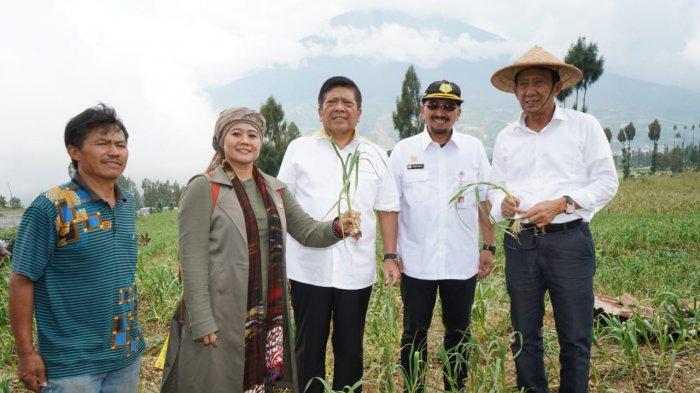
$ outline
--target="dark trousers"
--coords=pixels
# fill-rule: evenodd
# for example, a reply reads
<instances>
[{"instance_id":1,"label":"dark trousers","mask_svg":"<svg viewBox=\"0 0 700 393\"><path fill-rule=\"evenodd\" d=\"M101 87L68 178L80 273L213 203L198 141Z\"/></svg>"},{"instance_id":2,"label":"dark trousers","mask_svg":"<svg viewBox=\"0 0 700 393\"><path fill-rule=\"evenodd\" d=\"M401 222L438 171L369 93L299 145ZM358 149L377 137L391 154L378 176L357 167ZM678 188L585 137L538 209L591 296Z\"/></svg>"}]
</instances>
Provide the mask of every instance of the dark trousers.
<instances>
[{"instance_id":1,"label":"dark trousers","mask_svg":"<svg viewBox=\"0 0 700 393\"><path fill-rule=\"evenodd\" d=\"M352 386L362 378L363 370L363 340L366 314L371 292L371 287L358 290L346 290L329 287L322 287L291 280L291 298L294 311L296 330L296 361L299 387L302 392L324 392L323 385L316 378L326 379L325 360L331 320L333 324L332 344L334 357L333 378L333 390L340 391L346 386ZM359 387L355 392L362 392ZM306 389L310 381L311 385Z\"/></svg>"},{"instance_id":2,"label":"dark trousers","mask_svg":"<svg viewBox=\"0 0 700 393\"><path fill-rule=\"evenodd\" d=\"M401 294L404 306L404 328L401 340L401 364L406 376L404 383L404 391L423 391L425 378L427 355L427 335L431 322L437 294L439 290L442 307L442 318L445 329L444 347L449 356L447 364L443 365L446 376L450 374L451 378L444 377L445 389L449 391L463 387L467 374L466 364L458 358L468 359L468 350L470 316L476 285L476 276L466 280L424 280L413 278L403 274L401 282ZM421 364L417 362L416 352L420 353Z\"/></svg>"},{"instance_id":3,"label":"dark trousers","mask_svg":"<svg viewBox=\"0 0 700 393\"><path fill-rule=\"evenodd\" d=\"M545 291L549 291L560 348L560 393L588 392L588 388L593 319L593 278L595 271L595 253L593 241L587 222L577 227L566 231L538 234L531 229L522 231L517 240L506 234L504 240L506 263L506 282L511 301L511 319L514 330L522 335L522 341L517 335L511 346L515 359L518 388L526 388L528 392L548 392L548 385L544 367L542 329L545 309L544 302Z\"/></svg>"}]
</instances>

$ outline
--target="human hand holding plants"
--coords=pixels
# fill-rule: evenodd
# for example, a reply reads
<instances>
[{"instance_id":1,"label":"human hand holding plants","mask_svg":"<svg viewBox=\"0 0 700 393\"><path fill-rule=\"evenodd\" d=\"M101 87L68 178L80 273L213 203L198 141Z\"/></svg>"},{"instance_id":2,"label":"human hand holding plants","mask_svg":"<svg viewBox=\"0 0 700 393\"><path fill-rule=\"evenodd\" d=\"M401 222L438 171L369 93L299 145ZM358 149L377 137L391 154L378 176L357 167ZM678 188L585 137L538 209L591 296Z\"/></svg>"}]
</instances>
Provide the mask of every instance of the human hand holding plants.
<instances>
[{"instance_id":1,"label":"human hand holding plants","mask_svg":"<svg viewBox=\"0 0 700 393\"><path fill-rule=\"evenodd\" d=\"M360 212L347 210L343 213L340 219L341 230L343 234L351 234L349 235L357 240L361 238L362 234L360 228L361 219L360 218Z\"/></svg>"},{"instance_id":2,"label":"human hand holding plants","mask_svg":"<svg viewBox=\"0 0 700 393\"><path fill-rule=\"evenodd\" d=\"M527 219L532 223L540 227L547 225L559 214L565 211L566 201L563 197L553 200L540 202L531 207L530 209L523 213L522 219Z\"/></svg>"},{"instance_id":3,"label":"human hand holding plants","mask_svg":"<svg viewBox=\"0 0 700 393\"><path fill-rule=\"evenodd\" d=\"M520 199L514 196L510 196L506 195L501 204L501 214L506 218L514 218L518 214L523 213L519 209Z\"/></svg>"}]
</instances>

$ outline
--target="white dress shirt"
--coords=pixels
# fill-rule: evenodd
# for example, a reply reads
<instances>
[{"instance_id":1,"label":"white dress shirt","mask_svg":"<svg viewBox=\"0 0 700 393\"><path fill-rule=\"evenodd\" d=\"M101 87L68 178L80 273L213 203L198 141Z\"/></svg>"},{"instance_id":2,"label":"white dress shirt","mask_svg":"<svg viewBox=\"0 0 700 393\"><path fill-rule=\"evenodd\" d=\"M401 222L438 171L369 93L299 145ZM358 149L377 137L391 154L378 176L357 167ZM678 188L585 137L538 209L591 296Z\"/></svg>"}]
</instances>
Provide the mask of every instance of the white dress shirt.
<instances>
[{"instance_id":1,"label":"white dress shirt","mask_svg":"<svg viewBox=\"0 0 700 393\"><path fill-rule=\"evenodd\" d=\"M492 160L491 181L504 186L513 195L520 198L520 210L526 210L540 202L560 198L565 195L569 196L581 207L572 214L561 213L554 218L552 223L561 223L581 218L587 222L614 197L618 186L618 179L610 147L603 130L596 118L591 115L573 110L562 108L557 105L552 119L548 125L539 132L533 131L526 126L523 113L520 120L507 126L498 134L494 148ZM492 215L500 221L504 218L501 213L501 204L505 194L500 191L491 190L488 195L492 203Z\"/></svg>"},{"instance_id":2,"label":"white dress shirt","mask_svg":"<svg viewBox=\"0 0 700 393\"><path fill-rule=\"evenodd\" d=\"M361 213L361 240L348 238L328 248L312 248L303 246L288 235L286 246L287 275L290 279L313 285L343 289L361 289L372 285L376 277L376 262L375 245L377 225L374 211L399 211L399 204L395 183L388 168L388 156L382 148L358 135L340 152L344 159L356 149L362 152L357 189L354 173L351 180L351 202L353 210ZM297 138L289 144L282 162L277 178L286 184L304 210L316 220L330 220L338 215L338 208L333 206L339 199L342 183L342 165L331 144L321 130L316 135ZM339 212L347 211L347 205L343 201Z\"/></svg>"},{"instance_id":3,"label":"white dress shirt","mask_svg":"<svg viewBox=\"0 0 700 393\"><path fill-rule=\"evenodd\" d=\"M399 191L400 201L398 249L404 265L404 273L410 277L428 280L457 279L469 279L477 273L479 260L479 247L478 204L473 188L464 194L464 198L452 205L449 201L462 185L478 181L487 181L489 174L489 164L482 142L471 136L453 132L450 141L442 147L431 138L425 129L421 134L399 141L391 152L390 165ZM479 199L486 200L486 192Z\"/></svg>"}]
</instances>

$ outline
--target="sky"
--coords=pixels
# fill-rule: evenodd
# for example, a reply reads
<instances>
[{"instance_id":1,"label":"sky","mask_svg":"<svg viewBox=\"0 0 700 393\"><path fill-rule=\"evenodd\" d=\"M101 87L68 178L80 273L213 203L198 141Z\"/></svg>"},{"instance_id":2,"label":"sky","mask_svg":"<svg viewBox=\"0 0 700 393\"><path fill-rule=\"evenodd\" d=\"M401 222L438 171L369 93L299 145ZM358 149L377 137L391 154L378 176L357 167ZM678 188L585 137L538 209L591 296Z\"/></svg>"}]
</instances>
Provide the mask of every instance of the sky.
<instances>
[{"instance_id":1,"label":"sky","mask_svg":"<svg viewBox=\"0 0 700 393\"><path fill-rule=\"evenodd\" d=\"M27 205L39 192L66 181L69 160L62 140L66 121L86 108L101 102L114 106L130 134L130 157L125 174L140 183L143 178L177 181L182 184L205 167L211 154L210 140L216 116L208 91L269 67L302 67L311 57L320 55L318 47L303 44L302 38L312 35L335 36L336 48L322 48L337 56L349 55L399 60L430 67L453 57L472 59L508 55L512 60L537 43L562 58L571 42L582 34L595 42L606 59L606 71L658 83L681 86L700 92L700 1L638 1L566 0L474 1L435 0L275 1L105 1L64 0L60 1L4 2L0 16L0 194L10 197L10 191ZM479 43L466 35L448 39L435 30L407 29L391 24L367 30L332 28L329 19L345 12L370 9L400 10L415 16L441 16L456 19L505 38L501 43Z\"/></svg>"}]
</instances>

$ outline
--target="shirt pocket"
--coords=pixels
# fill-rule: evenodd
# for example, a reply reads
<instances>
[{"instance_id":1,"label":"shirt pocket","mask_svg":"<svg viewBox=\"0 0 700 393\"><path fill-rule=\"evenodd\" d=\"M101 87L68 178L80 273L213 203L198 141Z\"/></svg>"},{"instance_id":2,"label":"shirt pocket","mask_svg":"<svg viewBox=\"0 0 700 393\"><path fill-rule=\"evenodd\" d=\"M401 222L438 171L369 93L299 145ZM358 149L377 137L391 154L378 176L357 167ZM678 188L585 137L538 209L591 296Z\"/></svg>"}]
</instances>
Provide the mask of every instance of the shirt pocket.
<instances>
[{"instance_id":1,"label":"shirt pocket","mask_svg":"<svg viewBox=\"0 0 700 393\"><path fill-rule=\"evenodd\" d=\"M355 179L351 179L351 192L352 198L361 204L357 207L362 207L370 209L373 209L378 189L379 178L377 174L372 171L360 171L358 174L356 190L354 185Z\"/></svg>"},{"instance_id":2,"label":"shirt pocket","mask_svg":"<svg viewBox=\"0 0 700 393\"><path fill-rule=\"evenodd\" d=\"M425 202L428 198L429 194L429 188L428 181L429 177L427 171L411 172L409 171L404 174L402 183L403 187L403 194L406 201L409 205L412 205Z\"/></svg>"}]
</instances>

